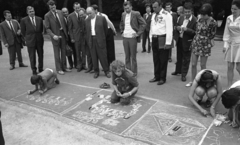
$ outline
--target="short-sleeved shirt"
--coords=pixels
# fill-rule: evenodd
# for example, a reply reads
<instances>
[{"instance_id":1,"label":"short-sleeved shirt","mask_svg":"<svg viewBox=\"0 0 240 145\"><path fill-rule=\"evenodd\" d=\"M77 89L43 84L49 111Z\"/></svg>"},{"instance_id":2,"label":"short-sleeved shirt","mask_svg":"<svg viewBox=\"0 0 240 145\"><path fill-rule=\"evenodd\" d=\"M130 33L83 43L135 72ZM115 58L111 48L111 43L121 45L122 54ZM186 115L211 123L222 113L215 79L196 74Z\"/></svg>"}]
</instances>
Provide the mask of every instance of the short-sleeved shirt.
<instances>
[{"instance_id":1,"label":"short-sleeved shirt","mask_svg":"<svg viewBox=\"0 0 240 145\"><path fill-rule=\"evenodd\" d=\"M208 89L212 87L217 85L217 82L219 75L216 71L208 69L203 69L205 70L201 70L196 76L195 79L199 86L203 87L204 89ZM214 81L213 81L211 85L207 87L207 85L206 87L202 81L201 83L201 78L203 73L205 72L208 71L212 72Z\"/></svg>"},{"instance_id":2,"label":"short-sleeved shirt","mask_svg":"<svg viewBox=\"0 0 240 145\"><path fill-rule=\"evenodd\" d=\"M122 93L128 92L132 90L134 87L138 87L139 84L136 78L132 76L134 75L133 74L130 70L126 69L125 69L122 74L121 76L117 76L113 71L112 76L112 84L117 86L118 90Z\"/></svg>"}]
</instances>

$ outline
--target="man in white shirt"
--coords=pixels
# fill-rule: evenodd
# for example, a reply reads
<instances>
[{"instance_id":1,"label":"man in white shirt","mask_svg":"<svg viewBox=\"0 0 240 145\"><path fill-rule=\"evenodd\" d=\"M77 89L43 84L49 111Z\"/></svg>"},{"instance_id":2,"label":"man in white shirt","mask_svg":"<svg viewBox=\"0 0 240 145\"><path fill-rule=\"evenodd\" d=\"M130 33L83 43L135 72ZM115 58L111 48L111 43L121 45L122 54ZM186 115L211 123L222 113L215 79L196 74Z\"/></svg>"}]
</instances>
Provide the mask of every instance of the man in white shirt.
<instances>
[{"instance_id":1,"label":"man in white shirt","mask_svg":"<svg viewBox=\"0 0 240 145\"><path fill-rule=\"evenodd\" d=\"M99 74L99 59L104 71L105 72L105 76L108 78L112 77L111 76L109 72L107 57L106 40L108 27L107 28L107 23L106 19L102 16L100 16L96 15L96 14L92 7L88 7L86 11L87 11L88 17L85 24L86 26L86 40L89 48L91 52L92 62L93 60L93 66L95 74L94 73L94 78L98 78Z\"/></svg>"},{"instance_id":2,"label":"man in white shirt","mask_svg":"<svg viewBox=\"0 0 240 145\"><path fill-rule=\"evenodd\" d=\"M4 13L5 21L3 21L0 25L1 39L3 43L4 46L9 49L8 50L10 59L10 70L13 70L15 67L16 53L17 55L18 60L19 64L19 67L27 67L24 63L23 65L21 50L22 47L21 32L19 23L15 20L12 19L12 16L10 11L6 10L2 13Z\"/></svg>"},{"instance_id":3,"label":"man in white shirt","mask_svg":"<svg viewBox=\"0 0 240 145\"><path fill-rule=\"evenodd\" d=\"M123 43L125 54L125 58L126 68L132 71L133 72L135 77L136 77L138 72L137 67L137 61L136 57L137 49L137 42L140 42L140 37L144 30L146 26L146 23L138 11L133 11L132 9L132 5L130 1L126 1L128 2L124 2L123 6L125 11L122 14L120 25L120 30L122 34L123 38Z\"/></svg>"},{"instance_id":4,"label":"man in white shirt","mask_svg":"<svg viewBox=\"0 0 240 145\"><path fill-rule=\"evenodd\" d=\"M162 85L166 82L167 70L169 51L172 47L173 31L173 23L171 14L163 9L161 0L154 2L152 6L155 13L152 16L151 24L150 29L150 35L149 33L150 40L152 47L153 52L154 72L154 78L149 81L150 82L156 82L158 81L157 85Z\"/></svg>"},{"instance_id":5,"label":"man in white shirt","mask_svg":"<svg viewBox=\"0 0 240 145\"><path fill-rule=\"evenodd\" d=\"M115 51L114 36L116 34L116 30L112 22L111 22L106 14L98 12L98 6L96 5L92 5L92 6L95 11L97 15L105 17L106 21L107 19L108 27L108 31L106 40L107 42L107 51L108 65L110 65L115 59Z\"/></svg>"},{"instance_id":6,"label":"man in white shirt","mask_svg":"<svg viewBox=\"0 0 240 145\"><path fill-rule=\"evenodd\" d=\"M27 14L29 15L21 19L21 31L25 39L28 50L29 58L33 75L36 75L37 73L36 60L36 54L37 52L38 60L38 71L39 73L43 71L43 57L44 52L43 47L44 42L43 33L43 21L41 17L35 16L35 12L33 7L29 6L27 8Z\"/></svg>"}]
</instances>

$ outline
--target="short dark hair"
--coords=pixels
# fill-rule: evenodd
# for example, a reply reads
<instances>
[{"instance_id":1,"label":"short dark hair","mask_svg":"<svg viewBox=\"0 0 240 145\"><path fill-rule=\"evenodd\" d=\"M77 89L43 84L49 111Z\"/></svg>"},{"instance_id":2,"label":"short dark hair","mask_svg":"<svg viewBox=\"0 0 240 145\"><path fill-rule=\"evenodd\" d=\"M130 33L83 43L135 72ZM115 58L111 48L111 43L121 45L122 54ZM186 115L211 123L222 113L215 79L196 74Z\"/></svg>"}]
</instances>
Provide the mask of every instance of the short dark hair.
<instances>
[{"instance_id":1,"label":"short dark hair","mask_svg":"<svg viewBox=\"0 0 240 145\"><path fill-rule=\"evenodd\" d=\"M55 5L56 4L54 0L50 0L46 3L49 5Z\"/></svg>"},{"instance_id":2,"label":"short dark hair","mask_svg":"<svg viewBox=\"0 0 240 145\"><path fill-rule=\"evenodd\" d=\"M213 82L214 80L214 78L212 72L210 70L206 70L206 71L202 73L200 80L202 82Z\"/></svg>"},{"instance_id":3,"label":"short dark hair","mask_svg":"<svg viewBox=\"0 0 240 145\"><path fill-rule=\"evenodd\" d=\"M171 2L167 2L165 5L165 8L167 6L171 6L172 8L172 3Z\"/></svg>"},{"instance_id":4,"label":"short dark hair","mask_svg":"<svg viewBox=\"0 0 240 145\"><path fill-rule=\"evenodd\" d=\"M30 80L31 84L35 85L35 84L39 83L42 79L43 78L39 75L33 75Z\"/></svg>"},{"instance_id":5,"label":"short dark hair","mask_svg":"<svg viewBox=\"0 0 240 145\"><path fill-rule=\"evenodd\" d=\"M8 13L12 14L11 13L9 10L5 10L3 13L3 14L5 17L7 13Z\"/></svg>"},{"instance_id":6,"label":"short dark hair","mask_svg":"<svg viewBox=\"0 0 240 145\"><path fill-rule=\"evenodd\" d=\"M35 9L31 6L27 6L26 11L27 14L28 12L28 10Z\"/></svg>"},{"instance_id":7,"label":"short dark hair","mask_svg":"<svg viewBox=\"0 0 240 145\"><path fill-rule=\"evenodd\" d=\"M232 3L232 5L236 5L240 10L240 0L233 0Z\"/></svg>"},{"instance_id":8,"label":"short dark hair","mask_svg":"<svg viewBox=\"0 0 240 145\"><path fill-rule=\"evenodd\" d=\"M94 10L98 10L98 5L94 4L92 6Z\"/></svg>"},{"instance_id":9,"label":"short dark hair","mask_svg":"<svg viewBox=\"0 0 240 145\"><path fill-rule=\"evenodd\" d=\"M162 6L162 1L161 0L157 0L153 2L153 3L157 2L159 6Z\"/></svg>"},{"instance_id":10,"label":"short dark hair","mask_svg":"<svg viewBox=\"0 0 240 145\"><path fill-rule=\"evenodd\" d=\"M225 108L229 109L233 107L233 106L237 104L237 103L240 99L240 89L238 88L232 88L228 90L227 90L221 95L222 99L222 104L223 104Z\"/></svg>"},{"instance_id":11,"label":"short dark hair","mask_svg":"<svg viewBox=\"0 0 240 145\"><path fill-rule=\"evenodd\" d=\"M193 6L191 2L186 2L183 7L185 8L183 9L192 10L193 10Z\"/></svg>"},{"instance_id":12,"label":"short dark hair","mask_svg":"<svg viewBox=\"0 0 240 145\"><path fill-rule=\"evenodd\" d=\"M126 5L132 6L132 3L129 1L127 1L123 3L123 6L128 6Z\"/></svg>"},{"instance_id":13,"label":"short dark hair","mask_svg":"<svg viewBox=\"0 0 240 145\"><path fill-rule=\"evenodd\" d=\"M211 16L212 14L212 8L211 4L207 3L206 3L204 4L203 4L200 10L200 14L202 15L206 15Z\"/></svg>"},{"instance_id":14,"label":"short dark hair","mask_svg":"<svg viewBox=\"0 0 240 145\"><path fill-rule=\"evenodd\" d=\"M80 8L80 11L83 11L85 14L86 10L84 8Z\"/></svg>"},{"instance_id":15,"label":"short dark hair","mask_svg":"<svg viewBox=\"0 0 240 145\"><path fill-rule=\"evenodd\" d=\"M80 5L81 6L79 2L74 2L73 4L73 8L75 5Z\"/></svg>"},{"instance_id":16,"label":"short dark hair","mask_svg":"<svg viewBox=\"0 0 240 145\"><path fill-rule=\"evenodd\" d=\"M145 9L146 8L150 7L151 9L151 5L149 3L145 5Z\"/></svg>"}]
</instances>

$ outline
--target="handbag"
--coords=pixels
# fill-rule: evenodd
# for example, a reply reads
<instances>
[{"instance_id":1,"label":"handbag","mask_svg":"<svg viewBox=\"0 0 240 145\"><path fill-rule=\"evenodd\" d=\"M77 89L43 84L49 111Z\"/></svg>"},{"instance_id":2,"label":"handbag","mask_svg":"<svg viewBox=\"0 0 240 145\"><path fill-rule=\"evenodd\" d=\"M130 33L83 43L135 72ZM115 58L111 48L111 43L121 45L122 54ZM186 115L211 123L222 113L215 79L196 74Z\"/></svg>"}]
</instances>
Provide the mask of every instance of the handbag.
<instances>
[{"instance_id":1,"label":"handbag","mask_svg":"<svg viewBox=\"0 0 240 145\"><path fill-rule=\"evenodd\" d=\"M66 56L72 56L73 52L72 48L68 45L66 45Z\"/></svg>"}]
</instances>

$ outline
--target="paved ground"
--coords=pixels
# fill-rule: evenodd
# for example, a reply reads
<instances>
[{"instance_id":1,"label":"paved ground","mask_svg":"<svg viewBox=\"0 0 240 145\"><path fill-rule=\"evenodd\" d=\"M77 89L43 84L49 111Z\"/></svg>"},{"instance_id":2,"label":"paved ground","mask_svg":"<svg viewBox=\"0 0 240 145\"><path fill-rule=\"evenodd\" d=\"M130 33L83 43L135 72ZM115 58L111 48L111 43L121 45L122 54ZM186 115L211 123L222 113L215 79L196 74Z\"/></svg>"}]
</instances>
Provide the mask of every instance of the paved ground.
<instances>
[{"instance_id":1,"label":"paved ground","mask_svg":"<svg viewBox=\"0 0 240 145\"><path fill-rule=\"evenodd\" d=\"M33 88L29 81L31 74L30 67L26 68L18 68L18 63L16 69L12 71L9 71L8 55L6 47L3 51L3 56L0 57L0 83L0 96L2 101L0 103L0 109L2 112L2 117L3 131L7 145L23 145L27 144L40 145L44 144L49 145L61 144L65 145L84 144L88 145L113 144L152 144L141 140L131 139L136 137L135 136L127 137L120 136L103 131L95 127L83 124L43 110L16 102L7 101L24 93L28 90ZM139 95L156 99L161 101L155 107L158 112L152 111L150 115L160 116L168 119L172 119L171 115L174 114L187 118L192 118L196 121L199 121L205 128L198 138L194 140L195 142L188 144L223 144L219 138L221 136L215 133L212 126L212 118L208 118L202 117L200 113L195 109L188 99L189 88L184 87L186 83L181 82L180 77L173 76L169 75L174 71L176 59L175 60L176 53L173 49L173 62L169 64L167 82L163 86L159 86L155 83L151 84L147 82L153 77L153 70L152 53L141 53L141 47L139 43L138 48L138 70L139 74L138 79L140 84ZM93 74L86 74L83 72L77 73L75 69L73 72L67 74L59 77L62 82L64 82L97 88L104 82L111 83L111 79L107 79L101 71L99 79L93 79ZM226 89L227 84L226 73L227 66L223 59L222 49L223 43L217 41L215 46L212 50L212 55L208 61L207 67L218 71L222 77L223 88ZM45 41L44 48L44 67L54 68L53 52L51 41ZM124 60L124 54L121 40L115 40L116 50L116 57L120 60ZM26 48L25 47L22 51L24 63L29 65L29 61ZM164 142L158 142L155 140L151 143L166 144L170 144L173 140L169 137L164 139ZM239 144L238 136L233 136L227 144ZM217 108L221 114L222 113L226 112L220 103ZM233 131L228 127L224 127L224 130L229 132ZM210 132L218 137L207 137ZM144 120L134 128L139 128L144 122ZM235 79L236 81L239 77L235 70ZM186 79L190 80L190 74ZM170 112L174 110L180 110L176 112ZM179 142L179 144L184 144L184 142ZM131 133L133 130L126 133Z\"/></svg>"}]
</instances>

